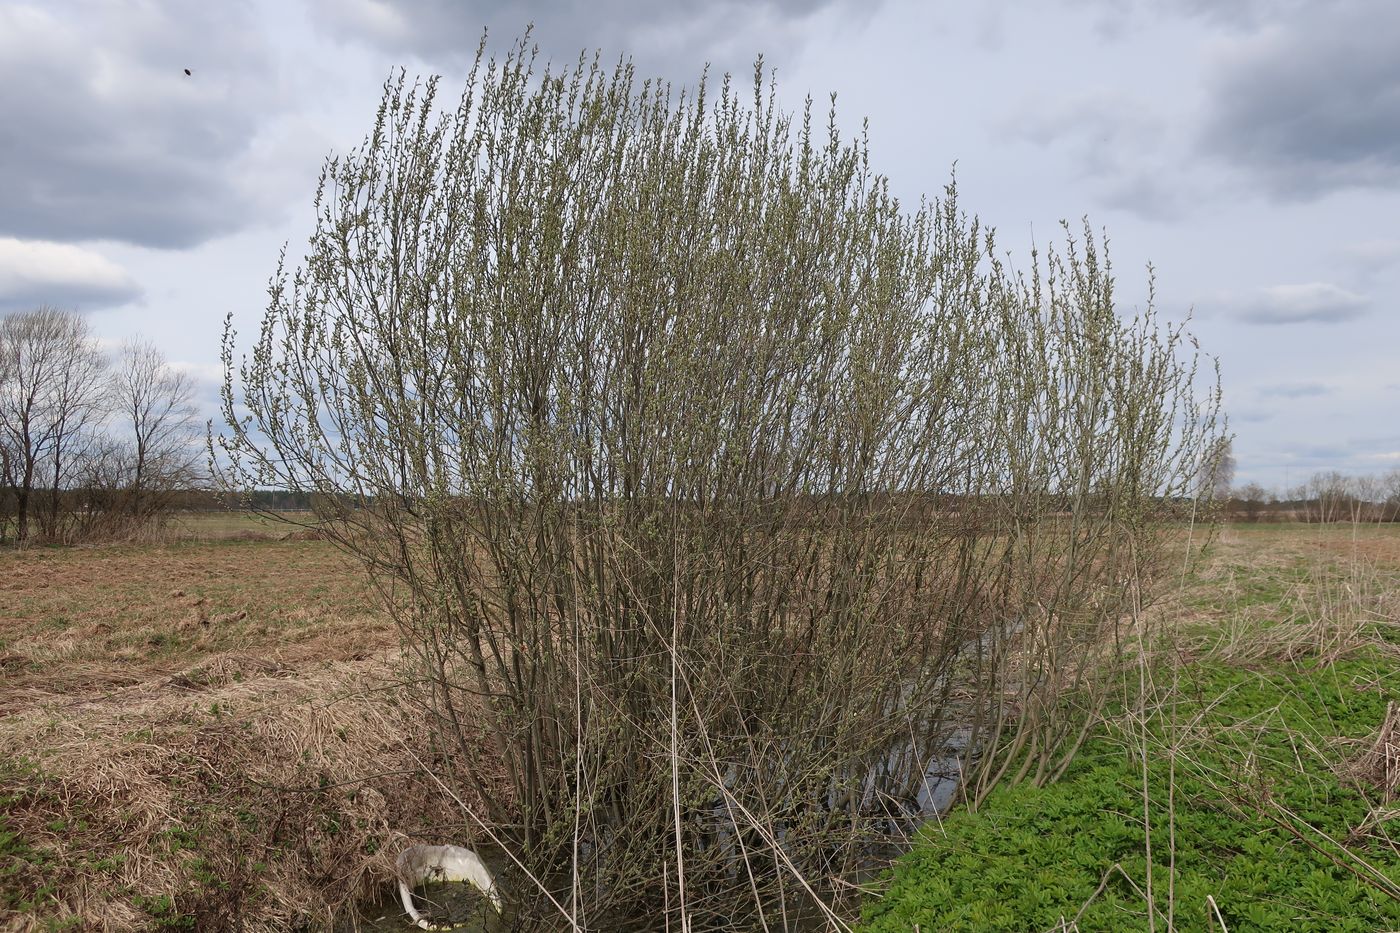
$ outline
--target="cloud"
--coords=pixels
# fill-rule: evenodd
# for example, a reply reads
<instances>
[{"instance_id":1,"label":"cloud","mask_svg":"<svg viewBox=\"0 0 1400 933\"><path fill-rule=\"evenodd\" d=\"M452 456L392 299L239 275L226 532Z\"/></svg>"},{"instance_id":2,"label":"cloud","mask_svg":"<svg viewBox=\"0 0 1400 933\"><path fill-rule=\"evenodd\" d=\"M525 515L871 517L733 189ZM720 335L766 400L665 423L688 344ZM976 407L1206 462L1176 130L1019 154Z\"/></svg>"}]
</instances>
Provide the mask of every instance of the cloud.
<instances>
[{"instance_id":1,"label":"cloud","mask_svg":"<svg viewBox=\"0 0 1400 933\"><path fill-rule=\"evenodd\" d=\"M1277 20L1305 9L1315 0L1212 0L1138 0L1138 4L1165 9L1197 17L1208 21L1244 29L1255 28L1271 20Z\"/></svg>"},{"instance_id":2,"label":"cloud","mask_svg":"<svg viewBox=\"0 0 1400 933\"><path fill-rule=\"evenodd\" d=\"M1387 0L1353 1L1311 5L1292 17L1272 19L1270 26L1220 46L1217 64L1208 84L1213 103L1199 136L1202 150L1257 178L1273 195L1286 199L1306 199L1344 188L1390 187L1400 182L1400 53L1400 8Z\"/></svg>"},{"instance_id":3,"label":"cloud","mask_svg":"<svg viewBox=\"0 0 1400 933\"><path fill-rule=\"evenodd\" d=\"M1104 34L1114 37L1133 25L1150 25L1150 18L1173 17L1189 17L1234 30L1252 30L1271 20L1275 21L1304 10L1313 0L1210 0L1071 0L1072 4L1094 9L1101 18L1099 29Z\"/></svg>"},{"instance_id":4,"label":"cloud","mask_svg":"<svg viewBox=\"0 0 1400 933\"><path fill-rule=\"evenodd\" d=\"M1258 395L1269 397L1296 398L1317 397L1331 394L1334 390L1330 387L1320 383L1310 382L1306 383L1287 383L1258 387Z\"/></svg>"},{"instance_id":5,"label":"cloud","mask_svg":"<svg viewBox=\"0 0 1400 933\"><path fill-rule=\"evenodd\" d=\"M1351 447L1335 444L1306 444L1289 446L1283 449L1283 456L1292 463L1307 466L1326 466L1335 468L1350 461L1355 452Z\"/></svg>"},{"instance_id":6,"label":"cloud","mask_svg":"<svg viewBox=\"0 0 1400 933\"><path fill-rule=\"evenodd\" d=\"M1037 99L1029 103L1002 127L1005 133L1038 145L1046 146L1065 141L1084 143L1095 152L1108 153L1116 144L1126 139L1149 143L1160 137L1161 124L1145 112L1140 102L1114 94L1092 93L1050 103Z\"/></svg>"},{"instance_id":7,"label":"cloud","mask_svg":"<svg viewBox=\"0 0 1400 933\"><path fill-rule=\"evenodd\" d=\"M1400 264L1400 239L1386 239L1382 238L1364 241L1351 244L1339 250L1342 255L1364 269L1371 271L1376 271L1394 265Z\"/></svg>"},{"instance_id":8,"label":"cloud","mask_svg":"<svg viewBox=\"0 0 1400 933\"><path fill-rule=\"evenodd\" d=\"M222 401L223 369L221 364L172 360L169 364L172 369L183 373L191 380L197 406L202 412L209 413L217 423L221 421L220 413Z\"/></svg>"},{"instance_id":9,"label":"cloud","mask_svg":"<svg viewBox=\"0 0 1400 933\"><path fill-rule=\"evenodd\" d=\"M473 56L484 28L489 28L494 47L502 48L534 23L533 39L555 63L572 63L583 50L601 49L606 65L625 52L637 62L640 77L659 76L694 84L707 61L720 70L744 71L761 51L772 61L798 43L803 22L828 9L843 10L853 16L869 16L881 2L857 3L852 0L722 0L707 4L686 0L607 0L562 2L489 0L471 5L452 0L311 0L313 19L334 34L398 54L411 54L431 62L461 63Z\"/></svg>"},{"instance_id":10,"label":"cloud","mask_svg":"<svg viewBox=\"0 0 1400 933\"><path fill-rule=\"evenodd\" d=\"M1349 438L1348 443L1354 448L1364 452L1370 452L1390 450L1400 446L1400 435L1392 434L1377 435L1373 434L1368 434Z\"/></svg>"},{"instance_id":11,"label":"cloud","mask_svg":"<svg viewBox=\"0 0 1400 933\"><path fill-rule=\"evenodd\" d=\"M1285 325L1307 323L1340 324L1361 317L1369 309L1369 299L1329 283L1314 282L1310 283L1279 285L1260 289L1249 295L1238 297L1227 297L1224 302L1236 319L1246 323L1260 325Z\"/></svg>"},{"instance_id":12,"label":"cloud","mask_svg":"<svg viewBox=\"0 0 1400 933\"><path fill-rule=\"evenodd\" d=\"M1353 451L1356 462L1362 465L1373 465L1379 462L1383 464L1400 459L1400 435L1390 434L1386 435L1370 435L1348 438L1349 448Z\"/></svg>"},{"instance_id":13,"label":"cloud","mask_svg":"<svg viewBox=\"0 0 1400 933\"><path fill-rule=\"evenodd\" d=\"M104 257L85 249L65 244L0 237L0 313L26 310L42 304L81 311L88 311L125 304L140 297L143 291L124 269Z\"/></svg>"},{"instance_id":14,"label":"cloud","mask_svg":"<svg viewBox=\"0 0 1400 933\"><path fill-rule=\"evenodd\" d=\"M57 241L105 239L173 249L190 246L253 223L261 206L237 171L266 119L280 109L270 65L248 3L188 4L166 1L120 0L76 5L0 5L0 113L5 114L5 143L0 148L0 234Z\"/></svg>"},{"instance_id":15,"label":"cloud","mask_svg":"<svg viewBox=\"0 0 1400 933\"><path fill-rule=\"evenodd\" d=\"M1099 195L1100 201L1107 207L1126 212L1147 220L1168 222L1180 220L1186 214L1182 186L1179 181L1168 179L1162 171L1129 171L1118 177L1106 180Z\"/></svg>"},{"instance_id":16,"label":"cloud","mask_svg":"<svg viewBox=\"0 0 1400 933\"><path fill-rule=\"evenodd\" d=\"M1112 93L1092 93L1058 101L1030 100L999 126L999 135L1041 148L1063 148L1102 205L1154 221L1179 219L1183 215L1188 187L1169 161L1173 146L1167 122L1150 102Z\"/></svg>"}]
</instances>

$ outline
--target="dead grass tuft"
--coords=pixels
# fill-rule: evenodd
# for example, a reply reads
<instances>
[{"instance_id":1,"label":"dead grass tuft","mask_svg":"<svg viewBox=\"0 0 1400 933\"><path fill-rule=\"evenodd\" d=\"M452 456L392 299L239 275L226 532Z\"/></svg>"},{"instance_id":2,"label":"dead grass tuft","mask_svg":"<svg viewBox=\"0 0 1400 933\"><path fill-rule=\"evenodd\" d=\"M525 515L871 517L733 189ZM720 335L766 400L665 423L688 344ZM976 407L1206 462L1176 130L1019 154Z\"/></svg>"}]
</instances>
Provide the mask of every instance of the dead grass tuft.
<instances>
[{"instance_id":1,"label":"dead grass tuft","mask_svg":"<svg viewBox=\"0 0 1400 933\"><path fill-rule=\"evenodd\" d=\"M1375 735L1360 754L1350 761L1345 769L1345 775L1360 786L1366 793L1377 793L1381 796L1382 804L1387 807L1396 800L1400 790L1400 703L1392 701L1387 704L1387 711Z\"/></svg>"},{"instance_id":2,"label":"dead grass tuft","mask_svg":"<svg viewBox=\"0 0 1400 933\"><path fill-rule=\"evenodd\" d=\"M168 918L189 918L201 930L227 929L236 920L246 930L328 927L360 901L388 895L394 879L392 857L409 840L439 842L469 840L457 805L418 769L424 725L420 711L399 702L395 684L382 676L396 664L391 656L297 671L232 654L204 664L196 692L182 683L147 684L112 698L63 709L41 708L0 721L0 746L36 750L27 765L0 775L7 824L32 850L18 884L38 901L29 912L37 922L79 918L89 927L113 930L147 929Z\"/></svg>"},{"instance_id":3,"label":"dead grass tuft","mask_svg":"<svg viewBox=\"0 0 1400 933\"><path fill-rule=\"evenodd\" d=\"M1301 529L1288 534L1225 531L1210 559L1198 572L1197 593L1183 594L1192 608L1174 613L1177 630L1183 634L1177 646L1192 656L1207 656L1234 666L1256 668L1277 664L1297 664L1311 659L1327 665L1368 652L1400 657L1400 572L1375 555L1389 552L1390 540L1353 539L1360 532L1349 528Z\"/></svg>"},{"instance_id":4,"label":"dead grass tuft","mask_svg":"<svg viewBox=\"0 0 1400 933\"><path fill-rule=\"evenodd\" d=\"M197 690L237 683L249 678L270 676L291 675L294 669L274 659L238 654L227 654L195 666L174 676L167 682L171 686L186 689Z\"/></svg>"}]
</instances>

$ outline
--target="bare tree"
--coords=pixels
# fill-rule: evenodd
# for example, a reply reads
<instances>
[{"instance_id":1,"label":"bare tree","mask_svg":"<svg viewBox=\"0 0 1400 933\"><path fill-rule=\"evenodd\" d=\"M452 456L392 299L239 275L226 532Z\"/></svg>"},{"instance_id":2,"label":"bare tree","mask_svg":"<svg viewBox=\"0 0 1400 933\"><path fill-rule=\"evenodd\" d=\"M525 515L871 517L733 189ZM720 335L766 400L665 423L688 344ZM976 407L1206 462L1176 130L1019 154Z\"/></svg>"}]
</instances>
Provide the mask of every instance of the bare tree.
<instances>
[{"instance_id":1,"label":"bare tree","mask_svg":"<svg viewBox=\"0 0 1400 933\"><path fill-rule=\"evenodd\" d=\"M1349 519L1352 514L1356 498L1351 478L1336 470L1316 472L1306 483L1307 514L1310 520L1327 523Z\"/></svg>"},{"instance_id":2,"label":"bare tree","mask_svg":"<svg viewBox=\"0 0 1400 933\"><path fill-rule=\"evenodd\" d=\"M0 320L0 479L4 485L5 530L12 524L16 541L25 542L37 532L49 540L65 540L74 535L115 534L151 519L167 505L175 492L189 487L197 476L202 459L196 429L192 382L188 375L173 369L154 346L144 341L129 342L120 350L118 367L112 370L83 317L48 306Z\"/></svg>"},{"instance_id":3,"label":"bare tree","mask_svg":"<svg viewBox=\"0 0 1400 933\"><path fill-rule=\"evenodd\" d=\"M202 455L197 436L196 408L193 403L194 385L188 374L171 367L161 352L149 342L137 340L124 343L109 382L108 397L119 438L124 438L121 456L122 473L119 481L123 492L124 510L130 518L143 519L159 511L174 493L187 488L195 480Z\"/></svg>"},{"instance_id":4,"label":"bare tree","mask_svg":"<svg viewBox=\"0 0 1400 933\"><path fill-rule=\"evenodd\" d=\"M1350 494L1348 503L1349 511L1348 519L1354 523L1364 522L1379 522L1383 519L1385 494L1383 490L1383 480L1378 476L1368 474L1349 477L1348 485Z\"/></svg>"},{"instance_id":5,"label":"bare tree","mask_svg":"<svg viewBox=\"0 0 1400 933\"><path fill-rule=\"evenodd\" d=\"M22 460L15 438L7 428L8 423L0 407L0 544L4 544L9 536L11 524L16 520L17 500L15 493L20 484L18 472L21 466ZM2 331L0 331L0 406L9 399L14 377L13 368L15 361L7 350Z\"/></svg>"},{"instance_id":6,"label":"bare tree","mask_svg":"<svg viewBox=\"0 0 1400 933\"><path fill-rule=\"evenodd\" d=\"M1232 498L1248 522L1259 522L1269 505L1275 501L1275 497L1272 492L1256 482L1252 482L1234 491Z\"/></svg>"},{"instance_id":7,"label":"bare tree","mask_svg":"<svg viewBox=\"0 0 1400 933\"><path fill-rule=\"evenodd\" d=\"M61 521L63 492L71 478L74 460L89 443L105 413L104 383L107 360L96 344L86 320L70 313L59 324L55 335L61 347L65 347L63 360L56 373L50 397L51 434L47 480L48 506L42 524L43 533L50 540L60 540L63 535Z\"/></svg>"},{"instance_id":8,"label":"bare tree","mask_svg":"<svg viewBox=\"0 0 1400 933\"><path fill-rule=\"evenodd\" d=\"M1381 494L1383 498L1382 505L1383 512L1381 517L1386 521L1395 521L1400 518L1400 468L1393 468L1380 479Z\"/></svg>"},{"instance_id":9,"label":"bare tree","mask_svg":"<svg viewBox=\"0 0 1400 933\"><path fill-rule=\"evenodd\" d=\"M16 539L22 542L30 536L30 522L36 511L35 493L47 491L47 508L39 513L42 531L50 537L59 537L60 494L66 482L70 456L84 434L96 424L102 411L102 378L105 362L83 317L46 306L0 320L0 377L0 427L6 451L8 483L15 500Z\"/></svg>"}]
</instances>

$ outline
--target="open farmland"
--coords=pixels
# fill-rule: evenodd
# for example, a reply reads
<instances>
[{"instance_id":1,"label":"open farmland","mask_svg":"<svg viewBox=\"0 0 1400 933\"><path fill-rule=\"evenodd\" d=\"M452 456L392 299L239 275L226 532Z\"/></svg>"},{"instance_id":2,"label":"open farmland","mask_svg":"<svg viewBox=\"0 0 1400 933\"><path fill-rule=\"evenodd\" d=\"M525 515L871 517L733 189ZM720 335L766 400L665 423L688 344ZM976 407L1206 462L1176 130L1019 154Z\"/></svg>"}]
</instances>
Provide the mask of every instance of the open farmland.
<instances>
[{"instance_id":1,"label":"open farmland","mask_svg":"<svg viewBox=\"0 0 1400 933\"><path fill-rule=\"evenodd\" d=\"M326 543L230 515L187 526L193 538L162 545L6 551L0 559L0 860L0 929L151 929L322 929L354 901L386 894L394 845L409 836L435 841L453 833L453 807L414 774L431 755L416 739L420 714L397 704L397 636L359 575Z\"/></svg>"},{"instance_id":2,"label":"open farmland","mask_svg":"<svg viewBox=\"0 0 1400 933\"><path fill-rule=\"evenodd\" d=\"M364 660L369 652L393 644L392 628L373 608L367 587L326 543L275 539L269 534L241 526L228 535L161 546L122 546L35 550L5 553L4 618L0 654L6 673L0 706L7 715L59 700L115 699L114 690L182 676L212 664L273 668L343 660Z\"/></svg>"}]
</instances>

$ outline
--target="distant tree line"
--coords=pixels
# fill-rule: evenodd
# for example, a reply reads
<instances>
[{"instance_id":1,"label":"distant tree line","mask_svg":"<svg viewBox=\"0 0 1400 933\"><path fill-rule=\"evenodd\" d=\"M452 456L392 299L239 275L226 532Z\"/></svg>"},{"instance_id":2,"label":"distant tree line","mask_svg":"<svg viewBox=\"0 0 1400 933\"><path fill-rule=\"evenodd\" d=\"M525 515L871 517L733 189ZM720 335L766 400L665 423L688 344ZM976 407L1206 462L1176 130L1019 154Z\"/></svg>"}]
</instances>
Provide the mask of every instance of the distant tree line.
<instances>
[{"instance_id":1,"label":"distant tree line","mask_svg":"<svg viewBox=\"0 0 1400 933\"><path fill-rule=\"evenodd\" d=\"M0 319L0 543L63 542L128 536L163 520L189 494L204 485L207 477L190 375L172 367L157 348L144 340L130 340L108 353L93 334L86 319L74 313L44 306Z\"/></svg>"},{"instance_id":2,"label":"distant tree line","mask_svg":"<svg viewBox=\"0 0 1400 933\"><path fill-rule=\"evenodd\" d=\"M1226 501L1226 514L1231 521L1252 522L1287 521L1314 522L1392 522L1400 520L1400 467L1381 475L1354 476L1335 471L1317 472L1304 482L1281 492L1254 482L1233 489Z\"/></svg>"}]
</instances>

